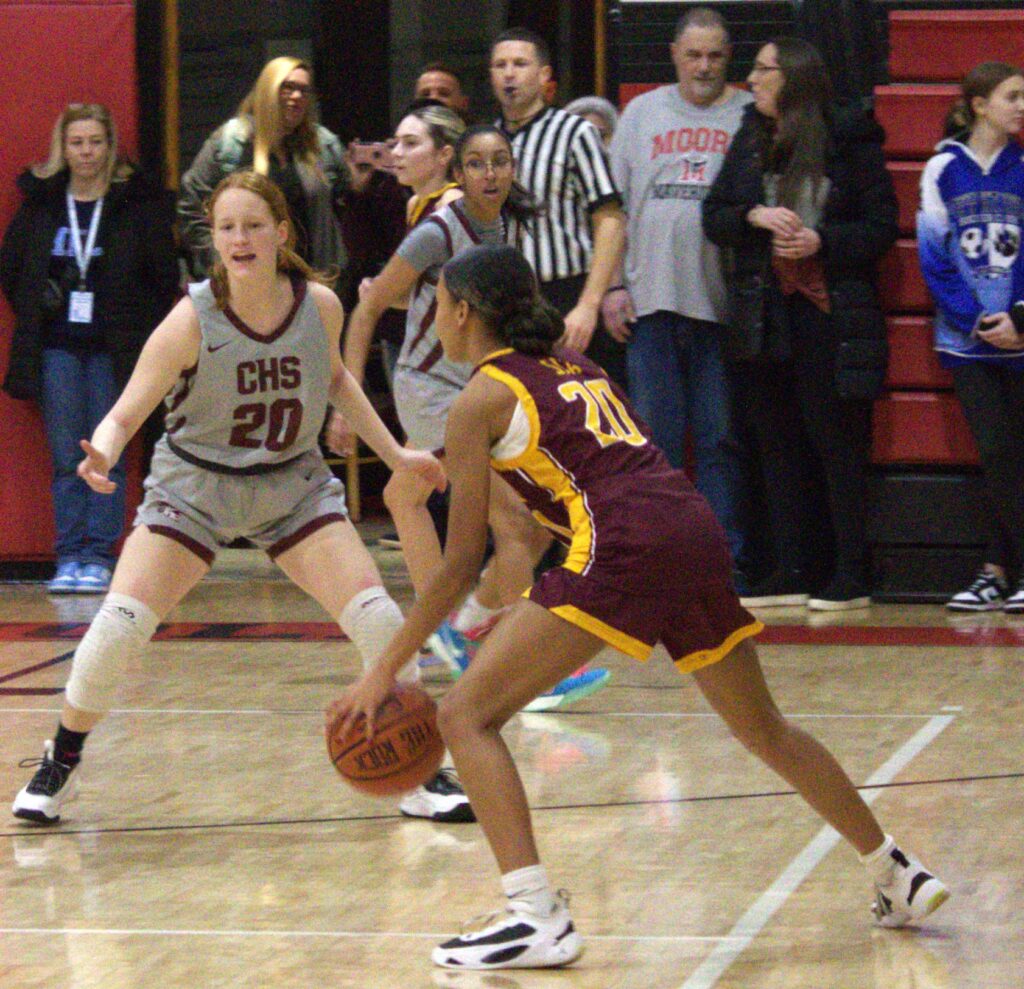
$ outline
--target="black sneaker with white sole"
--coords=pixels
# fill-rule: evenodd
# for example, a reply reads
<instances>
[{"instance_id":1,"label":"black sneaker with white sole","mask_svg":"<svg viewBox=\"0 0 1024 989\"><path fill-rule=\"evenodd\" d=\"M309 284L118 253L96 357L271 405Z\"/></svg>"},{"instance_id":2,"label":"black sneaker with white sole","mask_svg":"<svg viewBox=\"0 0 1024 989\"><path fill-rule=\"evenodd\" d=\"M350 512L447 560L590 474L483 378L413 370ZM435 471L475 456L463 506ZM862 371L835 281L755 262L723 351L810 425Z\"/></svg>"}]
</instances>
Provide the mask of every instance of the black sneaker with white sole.
<instances>
[{"instance_id":1,"label":"black sneaker with white sole","mask_svg":"<svg viewBox=\"0 0 1024 989\"><path fill-rule=\"evenodd\" d=\"M541 917L528 911L509 908L506 913L487 917L481 930L465 933L434 948L431 958L437 966L460 969L547 968L569 965L581 956L583 949L582 940L575 929L564 894L560 892L553 911L548 917Z\"/></svg>"},{"instance_id":2,"label":"black sneaker with white sole","mask_svg":"<svg viewBox=\"0 0 1024 989\"><path fill-rule=\"evenodd\" d=\"M947 610L977 612L1002 609L1006 600L1009 596L1009 586L1003 578L986 570L981 570L969 587L953 596L946 604Z\"/></svg>"},{"instance_id":3,"label":"black sneaker with white sole","mask_svg":"<svg viewBox=\"0 0 1024 989\"><path fill-rule=\"evenodd\" d=\"M38 767L32 779L17 795L11 810L15 817L45 825L59 824L61 804L72 796L75 784L72 778L73 768L54 759L54 742L48 739L44 744L44 753L42 759L27 759L18 764L23 768Z\"/></svg>"},{"instance_id":4,"label":"black sneaker with white sole","mask_svg":"<svg viewBox=\"0 0 1024 989\"><path fill-rule=\"evenodd\" d=\"M474 812L454 770L450 769L441 769L433 779L413 790L402 799L399 805L400 811L406 816L423 818L442 823L471 823L476 821Z\"/></svg>"}]
</instances>

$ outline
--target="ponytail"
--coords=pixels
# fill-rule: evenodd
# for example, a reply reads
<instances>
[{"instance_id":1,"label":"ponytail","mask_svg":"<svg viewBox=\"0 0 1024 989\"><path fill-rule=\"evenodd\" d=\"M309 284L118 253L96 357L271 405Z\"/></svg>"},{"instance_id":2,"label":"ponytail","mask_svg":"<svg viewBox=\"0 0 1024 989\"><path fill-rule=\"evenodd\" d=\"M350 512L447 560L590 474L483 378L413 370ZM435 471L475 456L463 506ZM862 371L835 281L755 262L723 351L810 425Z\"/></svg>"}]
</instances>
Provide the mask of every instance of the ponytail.
<instances>
[{"instance_id":1,"label":"ponytail","mask_svg":"<svg viewBox=\"0 0 1024 989\"><path fill-rule=\"evenodd\" d=\"M540 296L532 268L521 253L510 245L484 244L469 249L457 255L444 266L443 273L448 292L458 301L465 301L487 327L507 345L521 353L533 356L545 356L551 354L555 344L564 334L564 323L559 312Z\"/></svg>"},{"instance_id":2,"label":"ponytail","mask_svg":"<svg viewBox=\"0 0 1024 989\"><path fill-rule=\"evenodd\" d=\"M971 131L977 120L973 107L973 99L978 98L988 99L995 89L1008 79L1016 77L1024 77L1024 72L1018 67L1004 62L990 61L978 64L967 73L961 84L961 95L949 112L944 123L944 138L962 136Z\"/></svg>"}]
</instances>

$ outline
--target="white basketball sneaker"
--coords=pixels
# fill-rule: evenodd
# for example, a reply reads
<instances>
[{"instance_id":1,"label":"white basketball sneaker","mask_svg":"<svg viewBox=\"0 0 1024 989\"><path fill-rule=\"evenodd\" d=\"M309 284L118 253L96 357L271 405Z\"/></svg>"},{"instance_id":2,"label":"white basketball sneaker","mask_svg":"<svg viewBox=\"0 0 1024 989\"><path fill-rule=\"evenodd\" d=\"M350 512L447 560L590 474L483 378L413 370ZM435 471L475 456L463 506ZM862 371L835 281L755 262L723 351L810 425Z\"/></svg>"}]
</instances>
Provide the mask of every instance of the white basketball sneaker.
<instances>
[{"instance_id":1,"label":"white basketball sneaker","mask_svg":"<svg viewBox=\"0 0 1024 989\"><path fill-rule=\"evenodd\" d=\"M542 917L527 911L508 909L504 915L489 915L484 921L486 925L480 930L463 934L440 945L433 950L432 959L436 965L447 968L466 969L537 968L561 967L572 963L582 955L583 945L570 916L566 896L561 890L550 916ZM486 923L496 917L500 918L491 923Z\"/></svg>"},{"instance_id":2,"label":"white basketball sneaker","mask_svg":"<svg viewBox=\"0 0 1024 989\"><path fill-rule=\"evenodd\" d=\"M893 848L890 854L893 861L891 879L888 883L875 884L876 897L872 909L877 925L888 928L897 928L923 919L940 907L950 896L948 889L940 880L927 871L919 861L908 857L898 848Z\"/></svg>"},{"instance_id":3,"label":"white basketball sneaker","mask_svg":"<svg viewBox=\"0 0 1024 989\"><path fill-rule=\"evenodd\" d=\"M19 765L24 768L38 767L32 779L17 795L13 804L12 811L15 817L41 824L48 825L59 823L61 804L72 796L77 778L73 776L73 769L53 758L54 742L48 739L44 744L43 758L23 760Z\"/></svg>"}]
</instances>

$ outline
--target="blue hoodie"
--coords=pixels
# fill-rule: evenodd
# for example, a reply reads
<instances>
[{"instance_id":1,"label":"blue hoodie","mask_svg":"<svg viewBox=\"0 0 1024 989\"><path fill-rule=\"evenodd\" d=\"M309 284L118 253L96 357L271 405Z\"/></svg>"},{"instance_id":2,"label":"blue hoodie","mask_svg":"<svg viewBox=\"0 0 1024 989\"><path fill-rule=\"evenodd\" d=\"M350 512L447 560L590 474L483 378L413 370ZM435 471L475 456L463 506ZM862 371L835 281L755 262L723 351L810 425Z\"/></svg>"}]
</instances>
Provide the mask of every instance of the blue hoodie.
<instances>
[{"instance_id":1,"label":"blue hoodie","mask_svg":"<svg viewBox=\"0 0 1024 989\"><path fill-rule=\"evenodd\" d=\"M971 335L982 315L1008 311L1013 303L1024 298L1024 253L1020 250L1024 222L1024 157L1021 146L1012 140L985 170L967 145L952 139L943 141L925 167L921 182L921 203L916 221L921 269L936 304L935 347L945 368L971 360L994 360L1024 371L1024 351L999 349Z\"/></svg>"}]
</instances>

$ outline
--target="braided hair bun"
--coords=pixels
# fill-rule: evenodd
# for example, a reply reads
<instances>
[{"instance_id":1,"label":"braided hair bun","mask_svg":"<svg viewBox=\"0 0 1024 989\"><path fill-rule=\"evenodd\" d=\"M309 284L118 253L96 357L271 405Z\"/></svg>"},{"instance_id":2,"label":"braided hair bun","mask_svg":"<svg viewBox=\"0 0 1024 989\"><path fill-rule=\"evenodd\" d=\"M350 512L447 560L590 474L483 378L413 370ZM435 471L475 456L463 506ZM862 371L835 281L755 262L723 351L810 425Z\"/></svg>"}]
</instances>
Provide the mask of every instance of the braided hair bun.
<instances>
[{"instance_id":1,"label":"braided hair bun","mask_svg":"<svg viewBox=\"0 0 1024 989\"><path fill-rule=\"evenodd\" d=\"M540 296L533 270L520 252L511 246L487 244L476 246L459 254L444 266L443 273L447 289L456 299L466 301L488 327L496 333L507 345L522 353L534 356L547 356L564 333L564 323L558 311Z\"/></svg>"}]
</instances>

